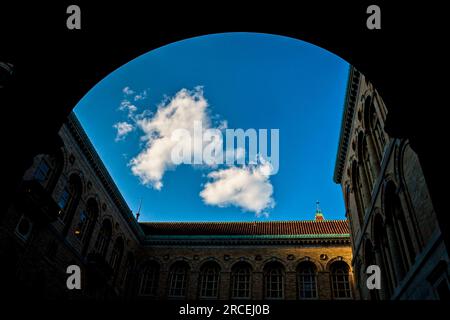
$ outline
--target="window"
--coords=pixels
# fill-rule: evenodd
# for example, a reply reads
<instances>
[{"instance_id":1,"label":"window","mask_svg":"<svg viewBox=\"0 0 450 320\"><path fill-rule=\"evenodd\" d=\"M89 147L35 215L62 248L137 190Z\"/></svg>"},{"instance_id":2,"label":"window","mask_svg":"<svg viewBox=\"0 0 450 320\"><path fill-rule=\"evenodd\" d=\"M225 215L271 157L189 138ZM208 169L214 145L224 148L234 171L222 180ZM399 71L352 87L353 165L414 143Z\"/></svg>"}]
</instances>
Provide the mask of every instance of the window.
<instances>
[{"instance_id":1,"label":"window","mask_svg":"<svg viewBox=\"0 0 450 320\"><path fill-rule=\"evenodd\" d=\"M110 265L115 273L117 271L120 265L123 253L124 245L123 239L120 237L118 238L117 238L114 244L110 260Z\"/></svg>"},{"instance_id":2,"label":"window","mask_svg":"<svg viewBox=\"0 0 450 320\"><path fill-rule=\"evenodd\" d=\"M144 271L141 278L140 289L139 291L140 295L151 296L157 296L157 292L159 279L159 265L155 262L151 262L144 267Z\"/></svg>"},{"instance_id":3,"label":"window","mask_svg":"<svg viewBox=\"0 0 450 320\"><path fill-rule=\"evenodd\" d=\"M283 299L284 295L284 272L282 264L276 263L269 263L264 269L264 275L265 299Z\"/></svg>"},{"instance_id":4,"label":"window","mask_svg":"<svg viewBox=\"0 0 450 320\"><path fill-rule=\"evenodd\" d=\"M331 271L331 280L333 296L336 299L344 299L351 298L351 292L349 274L349 267L345 262L341 261L337 261L332 264L330 269Z\"/></svg>"},{"instance_id":5,"label":"window","mask_svg":"<svg viewBox=\"0 0 450 320\"><path fill-rule=\"evenodd\" d=\"M111 223L109 220L105 220L102 225L100 232L99 232L95 246L97 252L104 257L106 256L107 248L108 248L111 237L112 229Z\"/></svg>"},{"instance_id":6,"label":"window","mask_svg":"<svg viewBox=\"0 0 450 320\"><path fill-rule=\"evenodd\" d=\"M182 298L186 297L186 292L188 276L188 266L184 263L176 263L171 269L169 279L169 298Z\"/></svg>"},{"instance_id":7,"label":"window","mask_svg":"<svg viewBox=\"0 0 450 320\"><path fill-rule=\"evenodd\" d=\"M37 168L34 174L34 178L38 181L42 183L46 181L48 179L50 171L50 167L48 163L43 159L42 159Z\"/></svg>"},{"instance_id":8,"label":"window","mask_svg":"<svg viewBox=\"0 0 450 320\"><path fill-rule=\"evenodd\" d=\"M315 265L311 262L302 262L297 266L297 271L298 295L299 299L313 299L317 298L317 282L316 269Z\"/></svg>"},{"instance_id":9,"label":"window","mask_svg":"<svg viewBox=\"0 0 450 320\"><path fill-rule=\"evenodd\" d=\"M251 297L251 268L248 264L244 263L238 263L232 268L231 281L231 297L237 299L247 299Z\"/></svg>"},{"instance_id":10,"label":"window","mask_svg":"<svg viewBox=\"0 0 450 320\"><path fill-rule=\"evenodd\" d=\"M220 268L215 262L206 263L201 269L200 272L200 298L218 298L218 286L220 274Z\"/></svg>"},{"instance_id":11,"label":"window","mask_svg":"<svg viewBox=\"0 0 450 320\"><path fill-rule=\"evenodd\" d=\"M88 223L88 214L84 210L80 212L80 214L79 221L74 231L75 236L79 239L82 240L86 232L85 233Z\"/></svg>"},{"instance_id":12,"label":"window","mask_svg":"<svg viewBox=\"0 0 450 320\"><path fill-rule=\"evenodd\" d=\"M58 203L59 207L62 209L61 213L66 210L70 201L72 193L69 187L65 187L62 192L59 198Z\"/></svg>"}]
</instances>

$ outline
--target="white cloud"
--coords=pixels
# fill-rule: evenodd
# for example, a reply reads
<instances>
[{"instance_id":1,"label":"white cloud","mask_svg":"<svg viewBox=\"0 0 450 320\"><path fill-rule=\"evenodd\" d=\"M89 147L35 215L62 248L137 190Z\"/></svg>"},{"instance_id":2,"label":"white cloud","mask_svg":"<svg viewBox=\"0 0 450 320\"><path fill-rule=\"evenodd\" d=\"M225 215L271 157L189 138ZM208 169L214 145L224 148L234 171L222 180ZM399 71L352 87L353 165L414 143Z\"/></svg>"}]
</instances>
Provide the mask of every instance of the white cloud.
<instances>
[{"instance_id":1,"label":"white cloud","mask_svg":"<svg viewBox=\"0 0 450 320\"><path fill-rule=\"evenodd\" d=\"M132 124L125 122L119 122L113 125L113 126L117 131L117 132L115 140L116 142L124 139L128 133L129 133L134 130L134 126Z\"/></svg>"},{"instance_id":2,"label":"white cloud","mask_svg":"<svg viewBox=\"0 0 450 320\"><path fill-rule=\"evenodd\" d=\"M141 93L135 95L134 97L134 101L144 100L147 99L147 90L143 90Z\"/></svg>"},{"instance_id":3,"label":"white cloud","mask_svg":"<svg viewBox=\"0 0 450 320\"><path fill-rule=\"evenodd\" d=\"M128 86L127 86L123 88L122 91L125 95L132 95L136 92L133 90Z\"/></svg>"},{"instance_id":4,"label":"white cloud","mask_svg":"<svg viewBox=\"0 0 450 320\"><path fill-rule=\"evenodd\" d=\"M271 171L271 167L270 163L262 161L258 166L238 167L231 167L209 173L207 177L213 180L205 184L204 189L200 192L200 196L206 204L222 207L226 207L231 205L239 207L246 211L250 211L255 213L257 217L263 216L268 217L267 210L273 208L275 204L273 197L273 187L269 179Z\"/></svg>"},{"instance_id":5,"label":"white cloud","mask_svg":"<svg viewBox=\"0 0 450 320\"><path fill-rule=\"evenodd\" d=\"M138 177L143 184L152 186L156 189L160 190L163 185L162 181L165 171L174 167L171 156L172 150L175 145L179 145L179 142L172 140L172 133L177 130L185 129L194 137L194 124L200 122L202 126L203 131L211 128L211 120L208 114L208 103L203 94L202 87L196 87L194 91L183 89L176 93L174 97L170 99L164 99L158 108L155 114L151 116L143 116L136 119L137 126L145 133L141 139L146 142L144 149L134 158L130 162L132 173ZM199 152L202 152L203 148L194 148L194 144L189 143L186 148L190 150L190 154L194 155Z\"/></svg>"},{"instance_id":6,"label":"white cloud","mask_svg":"<svg viewBox=\"0 0 450 320\"><path fill-rule=\"evenodd\" d=\"M132 117L133 113L137 111L137 107L128 100L126 99L125 99L121 101L119 108L119 110L124 111L128 111L128 117Z\"/></svg>"}]
</instances>

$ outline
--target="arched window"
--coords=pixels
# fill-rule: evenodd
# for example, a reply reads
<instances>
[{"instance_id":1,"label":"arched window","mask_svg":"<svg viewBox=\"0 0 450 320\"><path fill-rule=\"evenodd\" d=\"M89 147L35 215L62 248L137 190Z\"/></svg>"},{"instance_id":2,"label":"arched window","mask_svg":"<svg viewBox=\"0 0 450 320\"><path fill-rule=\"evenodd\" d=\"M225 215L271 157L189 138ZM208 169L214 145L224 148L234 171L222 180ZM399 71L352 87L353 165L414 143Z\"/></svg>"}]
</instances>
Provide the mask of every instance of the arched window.
<instances>
[{"instance_id":1,"label":"arched window","mask_svg":"<svg viewBox=\"0 0 450 320\"><path fill-rule=\"evenodd\" d=\"M70 223L73 217L79 202L81 196L82 188L82 183L80 178L77 174L72 174L69 178L68 182L60 194L58 200L58 205L60 208L59 214L59 218L65 222L66 224Z\"/></svg>"},{"instance_id":2,"label":"arched window","mask_svg":"<svg viewBox=\"0 0 450 320\"><path fill-rule=\"evenodd\" d=\"M358 135L357 144L358 142L358 148L357 152L358 154L359 174L362 193L366 206L370 206L371 200L371 196L373 188L373 183L374 181L372 171L372 165L370 157L367 148L367 142L364 134L361 130Z\"/></svg>"},{"instance_id":3,"label":"arched window","mask_svg":"<svg viewBox=\"0 0 450 320\"><path fill-rule=\"evenodd\" d=\"M242 262L237 262L233 267L231 271L231 297L235 299L246 299L251 298L251 267L248 263Z\"/></svg>"},{"instance_id":4,"label":"arched window","mask_svg":"<svg viewBox=\"0 0 450 320\"><path fill-rule=\"evenodd\" d=\"M362 186L360 177L359 172L358 164L355 159L352 164L352 188L354 192L356 205L357 213L359 224L362 228L365 209L364 203L362 195Z\"/></svg>"},{"instance_id":5,"label":"arched window","mask_svg":"<svg viewBox=\"0 0 450 320\"><path fill-rule=\"evenodd\" d=\"M199 277L200 285L200 292L199 297L202 299L218 299L218 291L220 276L220 267L217 263L213 262L207 262L200 268L200 279Z\"/></svg>"},{"instance_id":6,"label":"arched window","mask_svg":"<svg viewBox=\"0 0 450 320\"><path fill-rule=\"evenodd\" d=\"M264 268L264 283L265 299L284 299L284 267L278 262L269 262Z\"/></svg>"},{"instance_id":7,"label":"arched window","mask_svg":"<svg viewBox=\"0 0 450 320\"><path fill-rule=\"evenodd\" d=\"M305 261L300 263L297 267L297 276L298 298L301 299L314 299L318 297L317 290L317 269L313 262Z\"/></svg>"},{"instance_id":8,"label":"arched window","mask_svg":"<svg viewBox=\"0 0 450 320\"><path fill-rule=\"evenodd\" d=\"M104 219L103 223L99 232L95 246L95 250L102 256L105 257L107 252L108 247L111 239L112 231L112 227L111 223L108 219Z\"/></svg>"},{"instance_id":9,"label":"arched window","mask_svg":"<svg viewBox=\"0 0 450 320\"><path fill-rule=\"evenodd\" d=\"M118 269L119 269L123 254L124 246L124 242L122 238L118 237L115 242L112 251L110 259L110 265L114 272L115 273L117 273Z\"/></svg>"},{"instance_id":10,"label":"arched window","mask_svg":"<svg viewBox=\"0 0 450 320\"><path fill-rule=\"evenodd\" d=\"M144 267L143 272L141 278L139 293L140 295L147 296L156 297L158 293L159 275L160 271L160 267L158 263L154 261L147 263Z\"/></svg>"},{"instance_id":11,"label":"arched window","mask_svg":"<svg viewBox=\"0 0 450 320\"><path fill-rule=\"evenodd\" d=\"M93 227L96 220L98 216L98 205L94 199L90 198L87 202L85 209L80 211L78 222L75 227L74 232L75 236L84 243L88 242L88 241L91 236Z\"/></svg>"},{"instance_id":12,"label":"arched window","mask_svg":"<svg viewBox=\"0 0 450 320\"><path fill-rule=\"evenodd\" d=\"M125 264L125 267L124 272L122 276L122 281L121 279L122 284L126 289L129 287L131 278L135 263L135 260L133 254L130 252L128 252Z\"/></svg>"},{"instance_id":13,"label":"arched window","mask_svg":"<svg viewBox=\"0 0 450 320\"><path fill-rule=\"evenodd\" d=\"M400 250L398 259L400 260L398 264L400 266L399 275L401 280L415 260L415 251L406 218L400 199L396 192L396 187L393 182L388 182L385 189L384 206L386 218L389 222L388 228L392 228L393 230L391 246L396 246L396 249Z\"/></svg>"},{"instance_id":14,"label":"arched window","mask_svg":"<svg viewBox=\"0 0 450 320\"><path fill-rule=\"evenodd\" d=\"M369 147L370 151L373 155L374 163L377 167L379 169L384 149L386 143L385 136L381 127L381 122L376 110L373 97L369 96L365 99L364 112L364 121L366 125L366 128L369 133Z\"/></svg>"},{"instance_id":15,"label":"arched window","mask_svg":"<svg viewBox=\"0 0 450 320\"><path fill-rule=\"evenodd\" d=\"M169 298L186 298L189 266L184 262L177 262L171 267L169 275L169 295L168 293Z\"/></svg>"},{"instance_id":16,"label":"arched window","mask_svg":"<svg viewBox=\"0 0 450 320\"><path fill-rule=\"evenodd\" d=\"M349 269L348 265L342 261L334 261L330 267L333 298L338 299L347 299L352 297L350 284Z\"/></svg>"},{"instance_id":17,"label":"arched window","mask_svg":"<svg viewBox=\"0 0 450 320\"><path fill-rule=\"evenodd\" d=\"M377 254L376 261L380 268L381 272L381 278L382 284L381 289L384 295L384 299L388 299L392 293L392 287L396 285L394 281L395 275L392 259L391 249L388 242L385 225L380 214L377 214L374 219L374 250Z\"/></svg>"}]
</instances>

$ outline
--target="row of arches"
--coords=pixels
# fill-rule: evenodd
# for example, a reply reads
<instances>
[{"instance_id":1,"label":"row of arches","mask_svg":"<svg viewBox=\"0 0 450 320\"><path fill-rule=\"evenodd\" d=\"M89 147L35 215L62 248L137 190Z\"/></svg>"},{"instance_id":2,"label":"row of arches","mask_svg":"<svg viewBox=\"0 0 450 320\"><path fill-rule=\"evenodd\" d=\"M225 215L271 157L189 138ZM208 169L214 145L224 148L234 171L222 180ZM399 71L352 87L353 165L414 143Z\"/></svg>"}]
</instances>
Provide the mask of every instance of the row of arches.
<instances>
[{"instance_id":1,"label":"row of arches","mask_svg":"<svg viewBox=\"0 0 450 320\"><path fill-rule=\"evenodd\" d=\"M345 199L347 211L349 207L349 202L350 192L353 191L357 214L356 216L359 226L363 225L366 212L372 201L372 194L377 180L381 170L381 165L387 141L387 136L383 129L383 120L386 116L383 112L382 104L378 100L378 95L374 95L367 94L363 99L362 109L358 111L358 116L360 123L360 128L356 130L355 139L352 143L352 148L354 153L348 173L350 177L350 181L346 183L345 192Z\"/></svg>"},{"instance_id":2,"label":"row of arches","mask_svg":"<svg viewBox=\"0 0 450 320\"><path fill-rule=\"evenodd\" d=\"M170 299L186 299L188 295L188 287L196 286L198 299L218 299L222 280L221 278L222 272L221 267L216 261L207 261L200 266L196 284L190 283L193 273L189 263L185 261L177 261L170 266L167 279L161 279L161 265L155 261L150 261L143 264L138 283L138 295L157 298L165 295ZM232 265L229 280L229 299L251 299L253 287L255 283L255 274L251 265L243 260ZM262 272L263 290L263 298L268 299L284 299L286 287L286 271L284 265L277 261L272 261L265 264ZM297 265L296 272L297 299L319 299L318 269L312 261L302 261ZM343 261L334 261L330 266L330 272L329 277L333 298L340 299L347 299L352 297L349 266ZM160 292L160 287L165 281L167 285L166 292Z\"/></svg>"},{"instance_id":3,"label":"row of arches","mask_svg":"<svg viewBox=\"0 0 450 320\"><path fill-rule=\"evenodd\" d=\"M408 217L404 209L395 184L393 181L387 181L383 187L383 202L382 209L376 208L375 213L371 221L371 227L364 240L362 258L365 266L373 264L379 265L382 273L382 288L381 292L371 292L372 299L388 299L407 273L413 264L417 253L413 233L407 221Z\"/></svg>"},{"instance_id":4,"label":"row of arches","mask_svg":"<svg viewBox=\"0 0 450 320\"><path fill-rule=\"evenodd\" d=\"M107 217L101 219L100 205L95 195L88 196L87 200L83 201L83 197L87 188L82 178L82 173L73 170L67 176L62 173L66 171L68 163L73 163L72 156L67 156L62 146L51 154L37 156L38 163L35 167L32 175L32 179L37 180L49 193L54 195L55 200L59 207L58 219L63 225L61 232L63 237L66 237L71 230L74 236L80 243L81 256L87 258L92 254L102 257L110 266L114 274L116 274L121 263L125 248L124 238L120 235L115 238L113 243L113 223L111 219ZM59 183L60 185L59 190L55 190ZM106 258L110 251L109 259Z\"/></svg>"}]
</instances>

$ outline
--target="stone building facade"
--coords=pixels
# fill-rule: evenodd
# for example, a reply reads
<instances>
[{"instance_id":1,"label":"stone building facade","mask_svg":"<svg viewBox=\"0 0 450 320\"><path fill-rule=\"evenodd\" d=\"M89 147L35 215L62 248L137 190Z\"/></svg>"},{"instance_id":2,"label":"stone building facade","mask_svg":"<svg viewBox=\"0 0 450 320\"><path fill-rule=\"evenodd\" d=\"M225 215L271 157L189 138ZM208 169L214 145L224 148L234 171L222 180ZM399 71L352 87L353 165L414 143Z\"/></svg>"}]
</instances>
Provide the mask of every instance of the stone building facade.
<instances>
[{"instance_id":1,"label":"stone building facade","mask_svg":"<svg viewBox=\"0 0 450 320\"><path fill-rule=\"evenodd\" d=\"M222 300L235 299L285 299L289 300L304 299L355 299L352 271L350 265L352 257L347 220L313 221L251 222L154 223L141 223L146 235L140 255L141 264L136 283L137 293L140 298L167 299L218 299Z\"/></svg>"},{"instance_id":2,"label":"stone building facade","mask_svg":"<svg viewBox=\"0 0 450 320\"><path fill-rule=\"evenodd\" d=\"M32 165L26 172L9 209L0 215L0 272L1 291L11 297L63 299L252 299L352 299L359 297L354 288L350 236L347 221L325 221L320 211L316 212L316 221L208 223L139 223L127 205L74 114L71 114L60 130L58 142L49 154L36 156ZM66 283L68 276L66 270L69 265L79 265L82 272L82 290L67 290Z\"/></svg>"},{"instance_id":3,"label":"stone building facade","mask_svg":"<svg viewBox=\"0 0 450 320\"><path fill-rule=\"evenodd\" d=\"M388 109L371 83L355 68L351 67L349 76L334 177L335 182L341 184L352 237L353 263L355 281L362 299L449 299L449 257L445 247L418 157L406 139L390 138L385 131L384 126ZM369 265L379 265L381 272L381 290L368 290L366 284L366 270Z\"/></svg>"}]
</instances>

